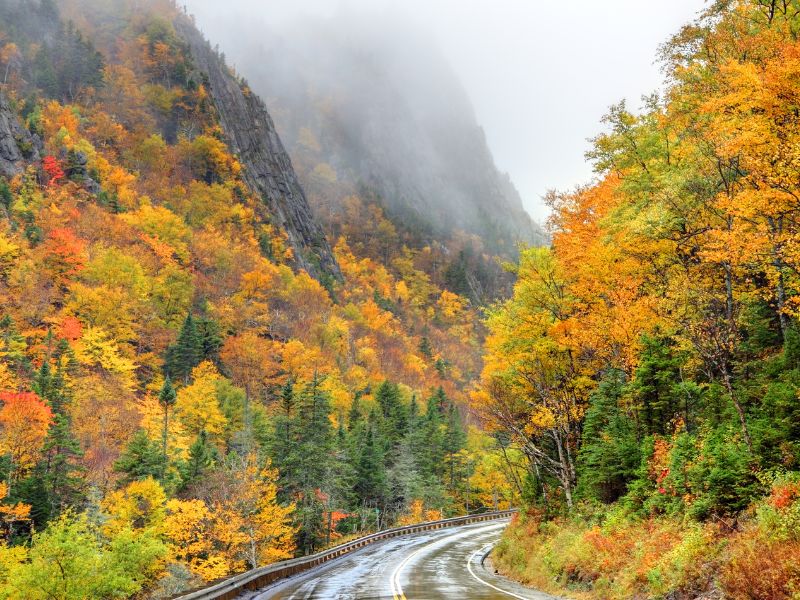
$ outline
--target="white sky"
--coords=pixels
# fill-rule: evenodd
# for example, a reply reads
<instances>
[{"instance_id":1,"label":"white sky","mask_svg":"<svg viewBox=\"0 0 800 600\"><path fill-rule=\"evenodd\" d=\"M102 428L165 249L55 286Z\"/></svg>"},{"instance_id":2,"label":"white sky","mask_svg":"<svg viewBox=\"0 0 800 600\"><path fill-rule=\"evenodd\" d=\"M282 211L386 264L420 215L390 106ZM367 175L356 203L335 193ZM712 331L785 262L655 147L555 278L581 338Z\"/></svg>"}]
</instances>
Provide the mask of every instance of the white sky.
<instances>
[{"instance_id":1,"label":"white sky","mask_svg":"<svg viewBox=\"0 0 800 600\"><path fill-rule=\"evenodd\" d=\"M541 199L548 189L569 189L592 179L592 168L583 160L589 139L601 130L600 120L610 105L626 98L630 108L639 108L641 96L659 89L664 76L655 62L658 46L705 7L705 0L248 0L244 0L267 21L277 22L306 14L331 14L342 5L379 7L410 14L433 33L468 91L499 168L509 172L533 218L543 222L548 212ZM218 0L187 0L190 11L197 11L200 26L217 11L226 11L226 2Z\"/></svg>"}]
</instances>

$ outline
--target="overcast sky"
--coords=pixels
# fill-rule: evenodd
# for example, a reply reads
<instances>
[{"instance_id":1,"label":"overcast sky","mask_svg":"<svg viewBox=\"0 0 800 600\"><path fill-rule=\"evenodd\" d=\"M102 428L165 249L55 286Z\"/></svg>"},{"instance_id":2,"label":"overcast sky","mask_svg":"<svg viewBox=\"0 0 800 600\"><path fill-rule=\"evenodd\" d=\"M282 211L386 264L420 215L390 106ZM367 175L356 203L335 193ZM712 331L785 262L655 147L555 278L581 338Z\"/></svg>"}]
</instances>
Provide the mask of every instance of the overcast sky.
<instances>
[{"instance_id":1,"label":"overcast sky","mask_svg":"<svg viewBox=\"0 0 800 600\"><path fill-rule=\"evenodd\" d=\"M327 15L339 9L340 5L378 7L410 14L432 33L455 69L471 99L500 169L509 172L533 218L543 222L548 213L540 198L550 189L569 189L590 180L593 172L584 159L588 139L601 131L600 120L610 105L624 98L632 109L639 107L641 96L660 88L664 76L655 62L658 46L705 7L705 0L256 0L250 2L263 20L278 23L308 14ZM219 0L187 0L190 11L196 13L202 29L217 11L225 12L227 3Z\"/></svg>"}]
</instances>

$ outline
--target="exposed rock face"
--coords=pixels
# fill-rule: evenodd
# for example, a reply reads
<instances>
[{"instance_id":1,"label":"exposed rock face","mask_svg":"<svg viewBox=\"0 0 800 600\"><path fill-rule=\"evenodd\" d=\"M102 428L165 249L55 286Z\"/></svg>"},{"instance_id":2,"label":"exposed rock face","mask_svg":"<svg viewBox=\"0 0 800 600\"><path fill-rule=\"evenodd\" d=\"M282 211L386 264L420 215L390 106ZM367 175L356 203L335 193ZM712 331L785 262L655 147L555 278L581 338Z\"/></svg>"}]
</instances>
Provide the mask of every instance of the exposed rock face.
<instances>
[{"instance_id":1,"label":"exposed rock face","mask_svg":"<svg viewBox=\"0 0 800 600\"><path fill-rule=\"evenodd\" d=\"M481 237L488 250L513 257L519 241L535 245L549 244L547 233L526 214L519 194L508 176L498 169L468 97L437 45L411 23L363 19L347 11L330 18L305 18L274 31L255 20L244 20L233 11L230 21L205 22L205 26L271 107L281 136L298 168L299 178L311 196L326 194L314 187L315 165L327 162L340 180L375 192L395 223L423 226L432 239L461 230Z\"/></svg>"},{"instance_id":2,"label":"exposed rock face","mask_svg":"<svg viewBox=\"0 0 800 600\"><path fill-rule=\"evenodd\" d=\"M30 133L19 121L16 115L9 105L5 97L0 92L0 176L10 178L24 170L25 164L39 159L39 140Z\"/></svg>"},{"instance_id":3,"label":"exposed rock face","mask_svg":"<svg viewBox=\"0 0 800 600\"><path fill-rule=\"evenodd\" d=\"M189 19L181 16L175 24L176 30L189 45L196 67L208 77L209 92L215 103L228 142L244 167L244 179L254 193L258 194L268 206L276 224L287 232L295 257L296 266L304 269L317 278L324 276L342 277L339 268L327 239L314 217L286 152L262 100L256 95L243 87Z\"/></svg>"}]
</instances>

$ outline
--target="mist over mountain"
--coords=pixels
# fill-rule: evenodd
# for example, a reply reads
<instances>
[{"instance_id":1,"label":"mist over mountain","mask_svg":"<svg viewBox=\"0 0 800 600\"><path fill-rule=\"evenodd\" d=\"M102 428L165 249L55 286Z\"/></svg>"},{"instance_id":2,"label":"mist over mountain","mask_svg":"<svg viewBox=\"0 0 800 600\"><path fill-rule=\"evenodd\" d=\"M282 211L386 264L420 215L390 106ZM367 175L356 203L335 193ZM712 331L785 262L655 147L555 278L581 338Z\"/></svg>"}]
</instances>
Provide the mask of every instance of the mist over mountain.
<instances>
[{"instance_id":1,"label":"mist over mountain","mask_svg":"<svg viewBox=\"0 0 800 600\"><path fill-rule=\"evenodd\" d=\"M198 23L219 46L256 92L265 98L313 205L323 220L343 208L343 199L353 193L378 202L398 227L412 229L426 244L460 230L479 238L480 252L514 256L518 242L537 245L546 242L546 233L530 219L510 178L498 170L465 91L433 40L410 21L392 15L342 10L332 17L306 17L289 22L267 25L251 14L242 19L247 3L234 3L223 18L209 18L202 3L189 7L198 14Z\"/></svg>"}]
</instances>

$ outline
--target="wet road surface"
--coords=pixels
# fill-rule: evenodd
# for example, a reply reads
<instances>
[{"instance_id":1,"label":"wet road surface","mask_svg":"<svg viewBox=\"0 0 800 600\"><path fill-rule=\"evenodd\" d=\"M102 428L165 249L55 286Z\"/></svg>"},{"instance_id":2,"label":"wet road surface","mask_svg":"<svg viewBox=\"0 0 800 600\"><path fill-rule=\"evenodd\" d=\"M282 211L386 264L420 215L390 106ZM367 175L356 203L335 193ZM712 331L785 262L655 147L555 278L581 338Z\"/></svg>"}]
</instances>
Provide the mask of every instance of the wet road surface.
<instances>
[{"instance_id":1,"label":"wet road surface","mask_svg":"<svg viewBox=\"0 0 800 600\"><path fill-rule=\"evenodd\" d=\"M332 561L310 571L279 582L263 590L243 597L252 600L374 600L381 599L404 600L477 599L482 600L507 600L514 598L525 600L558 600L554 597L531 590L494 574L482 565L482 558L499 538L507 520L487 524L482 523L415 534L379 542Z\"/></svg>"}]
</instances>

